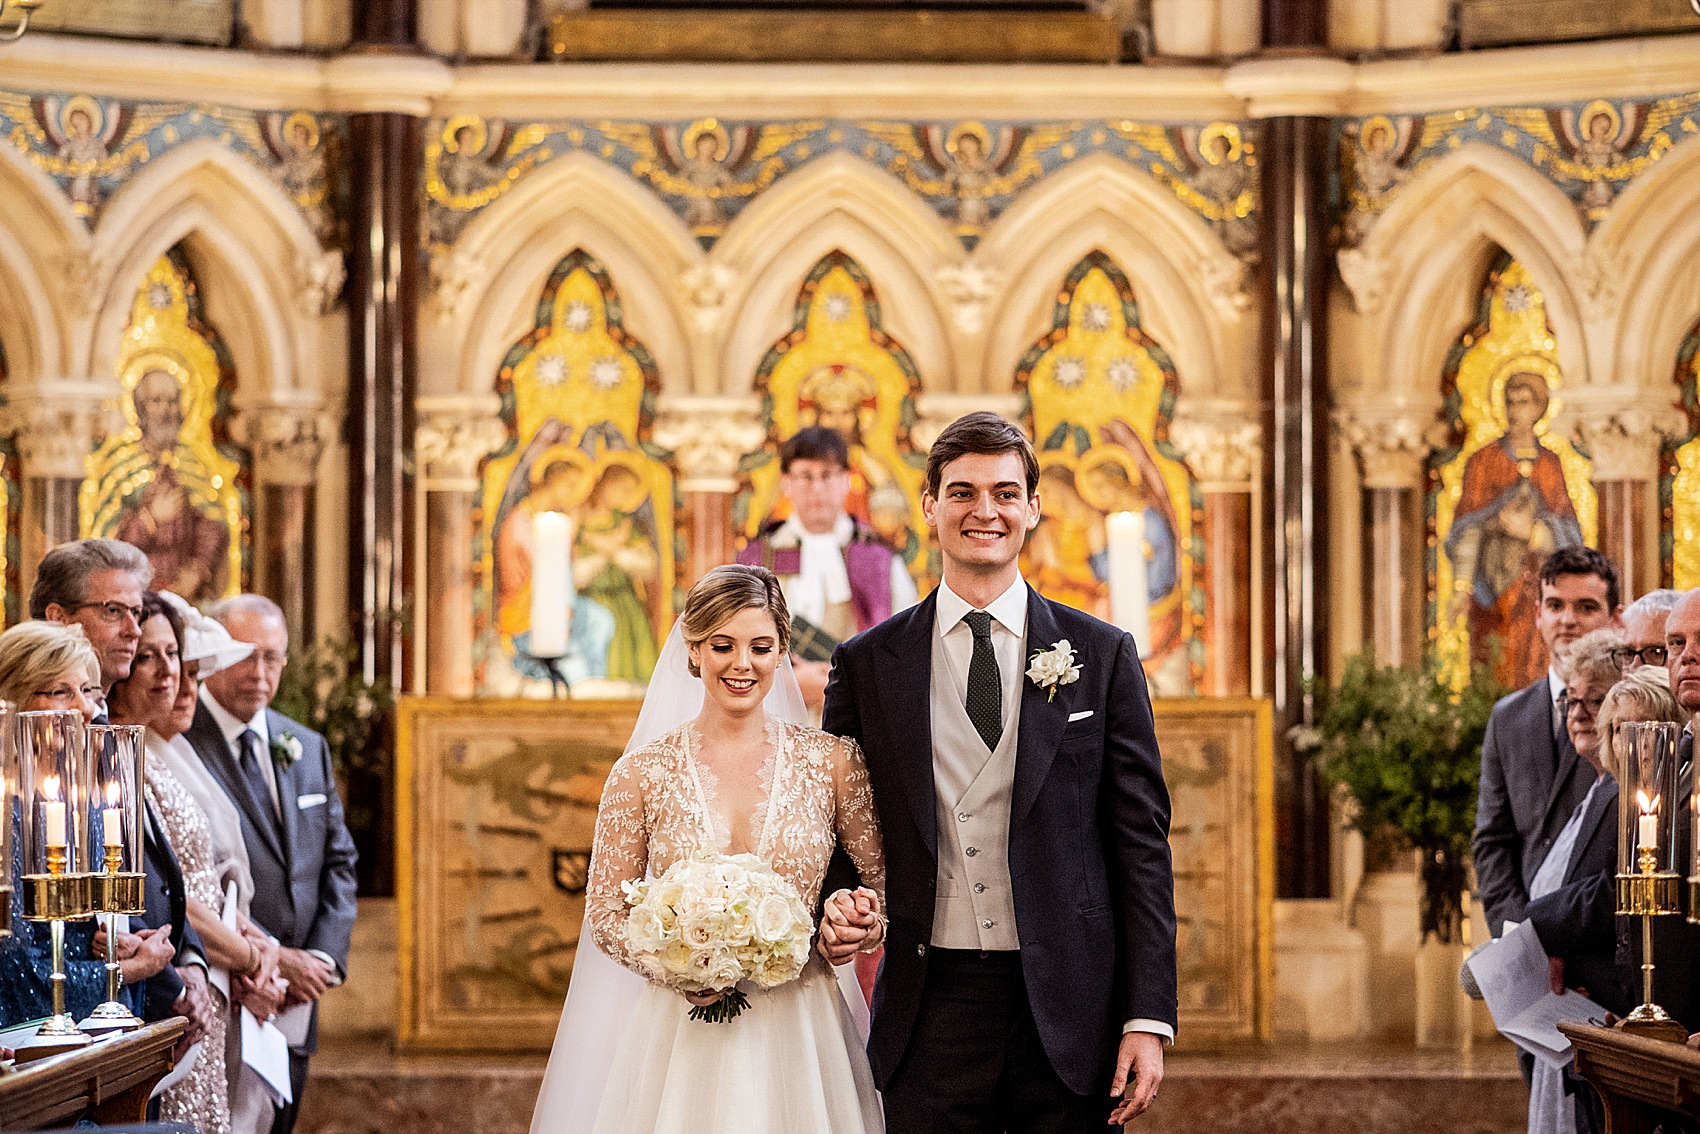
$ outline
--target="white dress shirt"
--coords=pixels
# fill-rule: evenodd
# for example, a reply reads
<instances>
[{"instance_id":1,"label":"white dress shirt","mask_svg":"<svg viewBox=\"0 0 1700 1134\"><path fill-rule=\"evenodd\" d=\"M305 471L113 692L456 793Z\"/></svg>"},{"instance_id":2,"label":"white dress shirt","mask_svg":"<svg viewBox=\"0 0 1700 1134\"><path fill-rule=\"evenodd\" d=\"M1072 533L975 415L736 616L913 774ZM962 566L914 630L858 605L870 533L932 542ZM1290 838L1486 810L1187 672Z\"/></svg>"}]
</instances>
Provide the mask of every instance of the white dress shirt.
<instances>
[{"instance_id":1,"label":"white dress shirt","mask_svg":"<svg viewBox=\"0 0 1700 1134\"><path fill-rule=\"evenodd\" d=\"M270 740L265 708L261 708L251 720L244 721L237 718L220 704L204 683L200 689L200 699L212 715L225 739L238 768L242 768L243 755L240 738L244 731L253 730L258 738L258 760L263 772L263 777L270 790L270 800L274 816L281 819L277 780L270 752Z\"/></svg>"},{"instance_id":2,"label":"white dress shirt","mask_svg":"<svg viewBox=\"0 0 1700 1134\"><path fill-rule=\"evenodd\" d=\"M1028 589L1025 580L1018 576L1006 591L983 608L974 607L954 592L946 581L941 581L937 591L935 633L942 636L954 686L966 704L968 674L972 656L973 642L972 630L963 620L963 615L981 608L992 616L991 637L1003 687L1003 718L1005 731L1019 727L1019 711L1025 667L1023 657L1027 621ZM1138 1032L1156 1034L1166 1046L1173 1043L1174 1031L1167 1022L1153 1019L1135 1018L1124 1023L1123 1033Z\"/></svg>"}]
</instances>

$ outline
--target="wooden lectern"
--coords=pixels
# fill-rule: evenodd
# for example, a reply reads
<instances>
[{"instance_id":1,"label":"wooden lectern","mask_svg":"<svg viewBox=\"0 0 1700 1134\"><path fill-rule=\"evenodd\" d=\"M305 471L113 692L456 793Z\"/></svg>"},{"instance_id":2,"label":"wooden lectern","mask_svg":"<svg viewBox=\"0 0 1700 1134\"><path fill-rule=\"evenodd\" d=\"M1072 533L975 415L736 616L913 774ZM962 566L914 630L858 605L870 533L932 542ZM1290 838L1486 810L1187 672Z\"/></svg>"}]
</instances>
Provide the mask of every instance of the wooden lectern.
<instances>
[{"instance_id":1,"label":"wooden lectern","mask_svg":"<svg viewBox=\"0 0 1700 1134\"><path fill-rule=\"evenodd\" d=\"M1572 1042L1576 1069L1603 1097L1609 1134L1654 1134L1659 1130L1700 1128L1700 1051L1681 1044L1635 1036L1614 1028L1563 1022L1558 1027ZM1685 1123L1672 1123L1673 1116L1685 1119Z\"/></svg>"},{"instance_id":2,"label":"wooden lectern","mask_svg":"<svg viewBox=\"0 0 1700 1134\"><path fill-rule=\"evenodd\" d=\"M174 1065L173 1050L188 1022L175 1017L99 1042L71 1053L40 1059L0 1076L0 1130L20 1131L72 1126L85 1118L102 1125L145 1122L149 1093Z\"/></svg>"}]
</instances>

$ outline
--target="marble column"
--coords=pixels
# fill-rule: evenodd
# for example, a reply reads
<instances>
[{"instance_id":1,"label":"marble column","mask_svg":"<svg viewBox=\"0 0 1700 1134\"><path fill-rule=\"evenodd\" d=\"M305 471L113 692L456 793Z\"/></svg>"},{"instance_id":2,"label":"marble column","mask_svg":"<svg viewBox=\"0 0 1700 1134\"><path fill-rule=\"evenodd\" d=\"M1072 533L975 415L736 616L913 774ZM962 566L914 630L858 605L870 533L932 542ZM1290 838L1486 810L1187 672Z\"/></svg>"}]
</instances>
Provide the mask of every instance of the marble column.
<instances>
[{"instance_id":1,"label":"marble column","mask_svg":"<svg viewBox=\"0 0 1700 1134\"><path fill-rule=\"evenodd\" d=\"M1425 463L1428 452L1421 423L1413 415L1341 414L1338 423L1359 464L1361 483L1364 624L1375 663L1388 666L1421 666L1426 656Z\"/></svg>"},{"instance_id":2,"label":"marble column","mask_svg":"<svg viewBox=\"0 0 1700 1134\"><path fill-rule=\"evenodd\" d=\"M1212 647L1209 684L1200 694L1221 697L1251 696L1262 642L1253 633L1259 553L1256 537L1258 476L1262 461L1260 429L1250 421L1235 422L1233 412L1194 406L1190 417L1173 422L1169 435L1199 481L1203 507L1201 522L1207 550L1205 563L1206 633Z\"/></svg>"},{"instance_id":3,"label":"marble column","mask_svg":"<svg viewBox=\"0 0 1700 1134\"><path fill-rule=\"evenodd\" d=\"M677 582L686 590L712 567L733 561L737 549L732 524L732 501L738 486L737 471L741 458L760 447L764 437L758 407L752 400L714 397L683 397L663 400L654 429L654 441L672 451L683 505L680 513L686 536L686 563Z\"/></svg>"},{"instance_id":4,"label":"marble column","mask_svg":"<svg viewBox=\"0 0 1700 1134\"><path fill-rule=\"evenodd\" d=\"M1329 597L1326 312L1330 274L1327 264L1329 119L1317 113L1286 110L1260 123L1262 259L1267 281L1261 305L1265 418L1263 540L1272 557L1265 574L1269 616L1269 685L1275 713L1278 894L1290 898L1326 897L1329 889L1329 800L1316 775L1285 739L1291 726L1314 723L1316 708L1309 683L1329 681ZM1262 0L1263 60L1282 61L1326 56L1327 0Z\"/></svg>"},{"instance_id":5,"label":"marble column","mask_svg":"<svg viewBox=\"0 0 1700 1134\"><path fill-rule=\"evenodd\" d=\"M1571 431L1574 439L1591 455L1598 506L1598 547L1613 562L1619 573L1622 599L1625 603L1661 585L1657 505L1658 460L1664 438L1659 429L1670 418L1648 409L1627 406L1618 408L1580 409Z\"/></svg>"},{"instance_id":6,"label":"marble column","mask_svg":"<svg viewBox=\"0 0 1700 1134\"><path fill-rule=\"evenodd\" d=\"M80 538L79 497L88 455L109 433L123 425L116 409L119 390L113 383L65 383L46 390L8 390L2 429L16 435L21 489L19 588L18 616L28 618L28 598L40 559L55 546Z\"/></svg>"},{"instance_id":7,"label":"marble column","mask_svg":"<svg viewBox=\"0 0 1700 1134\"><path fill-rule=\"evenodd\" d=\"M236 423L238 434L253 456L256 507L252 526L253 590L273 599L282 608L292 641L302 648L316 641L315 610L317 476L329 429L316 406L268 405L243 409Z\"/></svg>"},{"instance_id":8,"label":"marble column","mask_svg":"<svg viewBox=\"0 0 1700 1134\"><path fill-rule=\"evenodd\" d=\"M500 401L493 395L421 397L416 405L420 423L414 443L425 496L423 631L425 638L425 686L428 693L470 697L474 691L472 611L476 581L474 557L474 516L479 503L481 461L506 440L506 429L499 415Z\"/></svg>"}]
</instances>

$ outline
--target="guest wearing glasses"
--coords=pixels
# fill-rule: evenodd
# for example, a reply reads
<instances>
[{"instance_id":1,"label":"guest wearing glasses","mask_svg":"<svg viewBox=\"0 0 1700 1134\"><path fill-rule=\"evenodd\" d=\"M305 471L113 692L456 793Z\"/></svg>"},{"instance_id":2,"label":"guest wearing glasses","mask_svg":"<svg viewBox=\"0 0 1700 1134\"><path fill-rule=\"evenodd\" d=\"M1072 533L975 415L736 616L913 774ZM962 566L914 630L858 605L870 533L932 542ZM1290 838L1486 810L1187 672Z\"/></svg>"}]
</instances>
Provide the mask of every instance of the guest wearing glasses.
<instances>
[{"instance_id":1,"label":"guest wearing glasses","mask_svg":"<svg viewBox=\"0 0 1700 1134\"><path fill-rule=\"evenodd\" d=\"M100 694L98 657L80 627L28 621L0 633L0 697L23 711L78 709L88 716L99 710ZM13 1026L51 1013L50 958L47 925L23 921L22 888L14 877L12 918L15 936L0 941L0 1026ZM66 936L67 1010L79 1020L106 998L105 964L95 957L90 943L95 929L93 921L69 923ZM120 936L120 970L127 990L167 970L174 955L168 931L147 930ZM6 817L18 832L18 814Z\"/></svg>"},{"instance_id":2,"label":"guest wearing glasses","mask_svg":"<svg viewBox=\"0 0 1700 1134\"><path fill-rule=\"evenodd\" d=\"M142 634L143 596L152 578L152 568L142 551L120 540L86 539L55 546L40 562L30 596L31 618L80 627L93 647L99 666L98 678L103 692L130 675ZM146 814L145 849L146 853L145 913L133 921L154 928L169 926L175 951L174 964L147 987L140 1015L149 1021L174 1014L191 1018L191 1031L198 1031L211 1012L204 953L199 937L180 912L182 908L182 872L156 814L149 808ZM122 958L125 943L120 941L117 954ZM103 704L95 719L105 719Z\"/></svg>"},{"instance_id":3,"label":"guest wearing glasses","mask_svg":"<svg viewBox=\"0 0 1700 1134\"><path fill-rule=\"evenodd\" d=\"M1626 675L1642 665L1662 667L1666 665L1667 657L1665 630L1669 614L1682 596L1682 592L1668 589L1650 591L1625 607L1621 616L1626 642L1613 651L1613 658Z\"/></svg>"}]
</instances>

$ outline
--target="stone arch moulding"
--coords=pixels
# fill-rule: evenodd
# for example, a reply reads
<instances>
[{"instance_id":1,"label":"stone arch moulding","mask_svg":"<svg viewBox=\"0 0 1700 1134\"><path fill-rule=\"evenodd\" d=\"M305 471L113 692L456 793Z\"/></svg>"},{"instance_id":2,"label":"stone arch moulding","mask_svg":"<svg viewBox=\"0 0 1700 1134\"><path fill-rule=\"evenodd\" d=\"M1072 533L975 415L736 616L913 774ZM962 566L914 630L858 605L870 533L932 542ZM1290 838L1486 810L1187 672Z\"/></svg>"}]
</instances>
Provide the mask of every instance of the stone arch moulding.
<instances>
[{"instance_id":1,"label":"stone arch moulding","mask_svg":"<svg viewBox=\"0 0 1700 1134\"><path fill-rule=\"evenodd\" d=\"M1617 351L1613 371L1623 383L1669 401L1672 366L1700 311L1700 137L1691 137L1677 145L1653 169L1630 185L1592 234L1590 252L1617 315L1612 339Z\"/></svg>"},{"instance_id":2,"label":"stone arch moulding","mask_svg":"<svg viewBox=\"0 0 1700 1134\"><path fill-rule=\"evenodd\" d=\"M232 353L237 379L237 406L297 400L305 393L322 393L321 342L327 295L314 293L314 273L324 269L327 254L295 207L266 174L209 138L191 143L150 164L114 195L95 233L95 259L99 300L88 348L89 374L100 380L109 379L137 287L162 254L181 243L188 249L204 294L219 306L218 326Z\"/></svg>"},{"instance_id":3,"label":"stone arch moulding","mask_svg":"<svg viewBox=\"0 0 1700 1134\"><path fill-rule=\"evenodd\" d=\"M1469 145L1438 161L1408 185L1377 223L1362 247L1342 254L1342 270L1367 323L1360 338L1359 379L1367 396L1364 405L1439 406L1438 383L1447 353L1473 313L1481 275L1492 249L1503 249L1521 262L1545 297L1567 390L1590 382L1589 328L1577 297L1573 272L1587 246L1581 220L1572 201L1523 161L1485 145Z\"/></svg>"},{"instance_id":4,"label":"stone arch moulding","mask_svg":"<svg viewBox=\"0 0 1700 1134\"><path fill-rule=\"evenodd\" d=\"M423 394L488 394L509 346L532 327L539 293L558 262L580 248L604 265L622 297L629 329L654 352L664 391L689 391L694 353L685 316L684 278L704 257L682 222L648 191L609 165L588 155L570 154L539 168L473 220L452 247L431 262L431 298L420 318L420 389Z\"/></svg>"},{"instance_id":5,"label":"stone arch moulding","mask_svg":"<svg viewBox=\"0 0 1700 1134\"><path fill-rule=\"evenodd\" d=\"M5 349L9 382L29 386L73 376L78 302L86 303L86 278L79 278L78 265L87 263L92 241L82 221L76 217L63 194L48 176L32 165L13 147L0 145L0 191L7 203L9 223L0 227L0 343Z\"/></svg>"},{"instance_id":6,"label":"stone arch moulding","mask_svg":"<svg viewBox=\"0 0 1700 1134\"><path fill-rule=\"evenodd\" d=\"M798 290L822 257L839 250L866 270L886 318L886 329L913 356L925 390L960 390L960 372L939 293L939 271L964 259L962 246L941 217L889 175L858 158L838 152L810 163L775 184L735 217L713 251L713 261L726 269L731 285L725 300L727 334L719 349L719 387L711 392L747 396L761 360L772 343L790 330Z\"/></svg>"},{"instance_id":7,"label":"stone arch moulding","mask_svg":"<svg viewBox=\"0 0 1700 1134\"><path fill-rule=\"evenodd\" d=\"M1146 331L1171 354L1184 389L1211 389L1216 397L1256 397L1255 345L1245 265L1172 192L1121 160L1096 154L1049 177L1021 197L995 224L974 252L974 259L1006 283L992 305L983 379L986 390L1008 391L1019 360L1034 338L1050 326L1057 290L1068 273L1092 251L1103 251L1127 274L1137 297Z\"/></svg>"}]
</instances>

